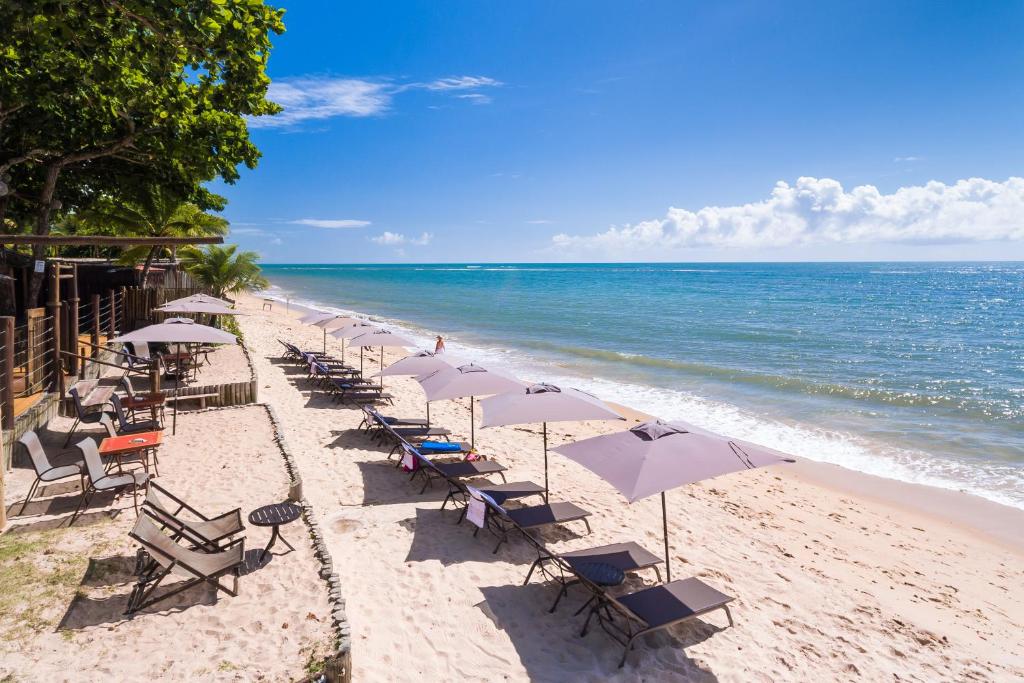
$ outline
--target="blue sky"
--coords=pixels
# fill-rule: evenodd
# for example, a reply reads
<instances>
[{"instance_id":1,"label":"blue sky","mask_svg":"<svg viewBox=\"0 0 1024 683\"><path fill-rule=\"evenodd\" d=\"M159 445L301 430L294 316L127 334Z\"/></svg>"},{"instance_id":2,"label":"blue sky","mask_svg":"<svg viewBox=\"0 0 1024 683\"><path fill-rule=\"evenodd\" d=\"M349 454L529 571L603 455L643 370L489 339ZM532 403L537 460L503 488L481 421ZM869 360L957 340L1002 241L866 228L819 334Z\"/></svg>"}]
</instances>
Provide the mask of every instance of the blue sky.
<instances>
[{"instance_id":1,"label":"blue sky","mask_svg":"<svg viewBox=\"0 0 1024 683\"><path fill-rule=\"evenodd\" d=\"M252 134L264 158L234 186L214 186L229 198L234 241L262 253L267 262L911 259L1024 258L1024 147L1021 128L1024 76L1024 3L514 2L337 3L304 1L287 4L286 27L271 57L272 98L286 106L282 116L253 122Z\"/></svg>"}]
</instances>

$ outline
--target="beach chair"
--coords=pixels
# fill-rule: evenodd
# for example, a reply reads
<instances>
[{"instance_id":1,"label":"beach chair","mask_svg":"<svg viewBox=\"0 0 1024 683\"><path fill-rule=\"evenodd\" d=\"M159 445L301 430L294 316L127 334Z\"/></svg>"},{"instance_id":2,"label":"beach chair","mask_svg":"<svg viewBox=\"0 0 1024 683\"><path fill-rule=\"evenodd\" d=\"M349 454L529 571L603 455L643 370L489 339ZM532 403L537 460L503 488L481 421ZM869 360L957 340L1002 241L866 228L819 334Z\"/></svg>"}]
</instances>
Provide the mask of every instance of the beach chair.
<instances>
[{"instance_id":1,"label":"beach chair","mask_svg":"<svg viewBox=\"0 0 1024 683\"><path fill-rule=\"evenodd\" d=\"M197 549L207 552L215 552L223 549L223 543L245 530L242 520L240 507L214 517L209 517L154 482L150 482L143 503L143 508L148 510L161 527L172 532L174 540L185 539Z\"/></svg>"},{"instance_id":2,"label":"beach chair","mask_svg":"<svg viewBox=\"0 0 1024 683\"><path fill-rule=\"evenodd\" d=\"M428 438L420 439L408 439L400 434L392 425L380 425L385 436L378 438L383 443L384 439L391 439L392 447L388 455L389 461L395 453L400 452L404 445L431 456L444 457L459 457L466 458L473 453L473 446L466 442L451 442L447 438L443 441L435 441ZM485 456L477 456L478 460L487 460ZM402 466L400 458L395 467Z\"/></svg>"},{"instance_id":3,"label":"beach chair","mask_svg":"<svg viewBox=\"0 0 1024 683\"><path fill-rule=\"evenodd\" d=\"M145 486L149 480L149 474L137 471L120 474L108 474L104 466L95 442L90 438L86 438L75 445L82 452L85 463L88 485L83 487L82 497L69 522L69 526L73 523L81 511L88 508L88 502L94 493L101 491L115 491L122 494L126 489L131 489L133 496L133 507L138 515L138 489Z\"/></svg>"},{"instance_id":4,"label":"beach chair","mask_svg":"<svg viewBox=\"0 0 1024 683\"><path fill-rule=\"evenodd\" d=\"M432 458L406 443L401 444L403 455L400 463L411 471L410 482L421 476L424 480L424 485L420 491L421 495L430 487L435 479L450 481L497 474L505 482L505 467L493 461L477 460L473 461L463 460L455 462L436 462ZM447 500L453 495L449 492Z\"/></svg>"},{"instance_id":5,"label":"beach chair","mask_svg":"<svg viewBox=\"0 0 1024 683\"><path fill-rule=\"evenodd\" d=\"M363 430L369 433L374 431L383 429L384 424L394 427L408 426L413 427L425 427L429 426L428 420L421 418L401 418L382 415L372 405L362 405L363 418L358 428Z\"/></svg>"},{"instance_id":6,"label":"beach chair","mask_svg":"<svg viewBox=\"0 0 1024 683\"><path fill-rule=\"evenodd\" d=\"M17 441L27 452L34 468L36 477L27 494L19 514L23 514L28 503L37 491L40 483L49 483L73 477L78 477L82 491L85 491L84 474L84 461L79 461L67 465L57 466L52 465L35 431L26 431Z\"/></svg>"},{"instance_id":7,"label":"beach chair","mask_svg":"<svg viewBox=\"0 0 1024 683\"><path fill-rule=\"evenodd\" d=\"M586 636L592 618L596 616L599 624L608 635L625 647L618 668L624 667L628 653L635 645L635 641L643 635L675 625L721 609L725 611L730 628L734 623L728 604L735 599L719 591L694 576L615 597L598 586L590 586L595 592L596 599L591 607L580 635Z\"/></svg>"},{"instance_id":8,"label":"beach chair","mask_svg":"<svg viewBox=\"0 0 1024 683\"><path fill-rule=\"evenodd\" d=\"M137 541L151 559L140 573L138 581L130 594L125 614L131 614L197 585L205 583L230 596L237 596L240 570L244 563L244 538L238 538L226 544L218 551L206 552L188 549L178 544L163 531L147 509L139 516L129 536ZM164 580L172 573L185 579L159 595L154 595ZM229 588L221 583L221 577L229 574L234 576L233 586Z\"/></svg>"},{"instance_id":9,"label":"beach chair","mask_svg":"<svg viewBox=\"0 0 1024 683\"><path fill-rule=\"evenodd\" d=\"M492 553L496 553L502 544L506 542L510 534L519 531L533 542L528 532L555 524L562 524L574 521L583 521L589 534L591 530L588 519L590 512L570 502L558 502L512 509L507 509L497 503L494 498L474 487L466 486L470 497L467 517L475 524L474 536L482 529L486 529L499 539ZM483 515L474 516L474 508L480 509L481 502Z\"/></svg>"},{"instance_id":10,"label":"beach chair","mask_svg":"<svg viewBox=\"0 0 1024 683\"><path fill-rule=\"evenodd\" d=\"M87 411L83 405L82 400L77 388L71 387L68 391L69 396L72 400L75 410L76 417L65 439L64 446L67 447L76 431L80 425L91 425L99 423L104 412L101 407L99 410Z\"/></svg>"},{"instance_id":11,"label":"beach chair","mask_svg":"<svg viewBox=\"0 0 1024 683\"><path fill-rule=\"evenodd\" d=\"M146 419L132 421L127 418L124 408L119 396L115 395L111 395L111 402L117 422L117 430L119 434L128 434L146 431L161 431L163 427L158 420Z\"/></svg>"},{"instance_id":12,"label":"beach chair","mask_svg":"<svg viewBox=\"0 0 1024 683\"><path fill-rule=\"evenodd\" d=\"M392 454L394 451L394 447L403 441L407 443L432 439L444 439L445 442L449 442L450 430L436 427L414 426L406 427L388 423L372 406L361 406L365 412L369 411L372 417L373 422L377 428L376 432L371 435L378 443L392 442Z\"/></svg>"},{"instance_id":13,"label":"beach chair","mask_svg":"<svg viewBox=\"0 0 1024 683\"><path fill-rule=\"evenodd\" d=\"M595 583L593 579L595 568L610 567L622 575L639 572L648 569L654 569L658 582L661 583L660 564L664 562L663 558L650 552L635 542L615 543L597 547L559 553L550 550L538 541L535 545L538 556L530 567L523 584L528 584L535 571L558 584L559 590L556 599L548 611L554 612L562 598L567 595L569 587L580 583L589 588ZM580 614L591 605L595 597L593 596L575 613Z\"/></svg>"}]
</instances>

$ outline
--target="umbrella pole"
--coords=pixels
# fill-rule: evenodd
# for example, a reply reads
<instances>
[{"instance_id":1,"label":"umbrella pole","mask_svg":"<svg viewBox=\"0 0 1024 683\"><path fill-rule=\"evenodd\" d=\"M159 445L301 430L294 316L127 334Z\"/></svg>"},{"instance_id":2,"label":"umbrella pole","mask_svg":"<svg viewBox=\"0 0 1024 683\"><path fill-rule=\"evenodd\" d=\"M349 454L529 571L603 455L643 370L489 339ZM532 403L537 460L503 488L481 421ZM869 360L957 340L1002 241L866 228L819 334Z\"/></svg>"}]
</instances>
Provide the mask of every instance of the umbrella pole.
<instances>
[{"instance_id":1,"label":"umbrella pole","mask_svg":"<svg viewBox=\"0 0 1024 683\"><path fill-rule=\"evenodd\" d=\"M661 494L661 498L663 517L663 531L665 555L667 583L671 583L671 570L669 552L669 542L667 524L667 517L666 496L664 490Z\"/></svg>"},{"instance_id":2,"label":"umbrella pole","mask_svg":"<svg viewBox=\"0 0 1024 683\"><path fill-rule=\"evenodd\" d=\"M429 430L430 426L430 400L426 401L426 413L427 427Z\"/></svg>"},{"instance_id":3,"label":"umbrella pole","mask_svg":"<svg viewBox=\"0 0 1024 683\"><path fill-rule=\"evenodd\" d=\"M475 429L474 406L474 397L472 396L470 397L471 419L470 421L471 425L471 447L475 448Z\"/></svg>"},{"instance_id":4,"label":"umbrella pole","mask_svg":"<svg viewBox=\"0 0 1024 683\"><path fill-rule=\"evenodd\" d=\"M360 375L364 374L363 373L363 347L360 347Z\"/></svg>"},{"instance_id":5,"label":"umbrella pole","mask_svg":"<svg viewBox=\"0 0 1024 683\"><path fill-rule=\"evenodd\" d=\"M546 422L543 423L543 438L544 458L545 480L544 492L545 503L548 502L549 489L548 476L548 439Z\"/></svg>"},{"instance_id":6,"label":"umbrella pole","mask_svg":"<svg viewBox=\"0 0 1024 683\"><path fill-rule=\"evenodd\" d=\"M174 401L174 407L172 417L172 435L176 434L176 423L178 400L179 375L179 371L175 371L175 376Z\"/></svg>"},{"instance_id":7,"label":"umbrella pole","mask_svg":"<svg viewBox=\"0 0 1024 683\"><path fill-rule=\"evenodd\" d=\"M380 348L380 372L383 373L384 368L384 364L383 345ZM380 379L381 386L382 392L384 385L384 376L385 375L381 374Z\"/></svg>"},{"instance_id":8,"label":"umbrella pole","mask_svg":"<svg viewBox=\"0 0 1024 683\"><path fill-rule=\"evenodd\" d=\"M326 327L324 327L323 330L323 354L326 355Z\"/></svg>"}]
</instances>

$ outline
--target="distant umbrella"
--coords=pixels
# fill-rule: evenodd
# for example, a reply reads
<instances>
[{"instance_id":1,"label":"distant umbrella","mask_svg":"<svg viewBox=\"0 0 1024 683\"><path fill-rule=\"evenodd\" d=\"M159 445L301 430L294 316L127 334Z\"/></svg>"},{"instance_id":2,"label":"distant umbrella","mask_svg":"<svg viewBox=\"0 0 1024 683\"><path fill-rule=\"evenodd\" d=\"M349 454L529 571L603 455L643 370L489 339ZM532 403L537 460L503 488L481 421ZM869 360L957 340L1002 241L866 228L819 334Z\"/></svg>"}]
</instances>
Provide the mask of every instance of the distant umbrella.
<instances>
[{"instance_id":1,"label":"distant umbrella","mask_svg":"<svg viewBox=\"0 0 1024 683\"><path fill-rule=\"evenodd\" d=\"M350 339L350 345L356 345L360 347L361 351L361 365L360 369L362 372L362 348L380 347L380 367L384 368L384 362L383 347L407 347L414 346L415 342L399 335L383 329L378 328Z\"/></svg>"},{"instance_id":2,"label":"distant umbrella","mask_svg":"<svg viewBox=\"0 0 1024 683\"><path fill-rule=\"evenodd\" d=\"M427 350L423 350L403 358L378 372L372 376L376 377L410 375L415 376L423 376L438 370L463 364L463 362L455 357L444 353L437 353ZM426 416L428 427L430 423L430 405L429 400L426 404Z\"/></svg>"},{"instance_id":3,"label":"distant umbrella","mask_svg":"<svg viewBox=\"0 0 1024 683\"><path fill-rule=\"evenodd\" d=\"M321 328L323 332L323 353L327 354L326 343L327 330L334 327L343 327L358 321L353 318L337 314L317 312L309 314L299 319L302 322L313 325Z\"/></svg>"},{"instance_id":4,"label":"distant umbrella","mask_svg":"<svg viewBox=\"0 0 1024 683\"><path fill-rule=\"evenodd\" d=\"M219 303L211 301L179 302L166 304L155 309L157 311L164 313L198 314L217 315L244 315L241 311L231 308Z\"/></svg>"},{"instance_id":5,"label":"distant umbrella","mask_svg":"<svg viewBox=\"0 0 1024 683\"><path fill-rule=\"evenodd\" d=\"M188 318L171 318L161 323L148 326L134 331L111 340L110 343L132 343L136 342L178 344L198 343L219 344L233 344L237 342L237 337L231 333L211 327L199 324ZM178 377L176 372L175 377L174 403L172 433L176 433Z\"/></svg>"},{"instance_id":6,"label":"distant umbrella","mask_svg":"<svg viewBox=\"0 0 1024 683\"><path fill-rule=\"evenodd\" d=\"M519 390L525 387L524 383L517 379L492 371L471 363L471 364L441 369L427 375L417 378L429 401L469 397L471 410L471 444L475 444L475 396L486 396Z\"/></svg>"},{"instance_id":7,"label":"distant umbrella","mask_svg":"<svg viewBox=\"0 0 1024 683\"><path fill-rule=\"evenodd\" d=\"M330 332L331 336L342 340L342 359L344 360L345 349L344 340L356 337L367 333L379 327L369 322L356 320L356 321L341 327ZM360 353L360 370L362 370L362 350Z\"/></svg>"},{"instance_id":8,"label":"distant umbrella","mask_svg":"<svg viewBox=\"0 0 1024 683\"><path fill-rule=\"evenodd\" d=\"M481 401L483 428L515 424L542 423L543 433L545 496L548 490L548 445L547 422L598 420L624 420L623 416L613 410L598 398L574 388L561 388L555 385L542 383L531 385L519 390L492 396Z\"/></svg>"},{"instance_id":9,"label":"distant umbrella","mask_svg":"<svg viewBox=\"0 0 1024 683\"><path fill-rule=\"evenodd\" d=\"M733 440L684 423L655 420L640 424L628 430L595 437L557 447L553 450L586 467L611 484L630 502L661 493L665 557L668 582L671 577L665 491L732 472L742 471L793 460L784 454L761 446Z\"/></svg>"},{"instance_id":10,"label":"distant umbrella","mask_svg":"<svg viewBox=\"0 0 1024 683\"><path fill-rule=\"evenodd\" d=\"M164 306L185 303L213 303L228 307L232 306L232 302L205 294L201 293L184 297L167 302L165 302Z\"/></svg>"}]
</instances>

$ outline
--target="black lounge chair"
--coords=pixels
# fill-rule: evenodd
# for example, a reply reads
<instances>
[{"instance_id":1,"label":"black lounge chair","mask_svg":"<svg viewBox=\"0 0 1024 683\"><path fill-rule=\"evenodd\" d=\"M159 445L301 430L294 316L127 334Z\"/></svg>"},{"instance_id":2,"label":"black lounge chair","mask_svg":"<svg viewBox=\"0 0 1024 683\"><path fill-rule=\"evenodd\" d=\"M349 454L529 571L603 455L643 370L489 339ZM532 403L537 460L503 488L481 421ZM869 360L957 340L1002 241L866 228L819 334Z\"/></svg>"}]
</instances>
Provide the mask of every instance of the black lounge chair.
<instances>
[{"instance_id":1,"label":"black lounge chair","mask_svg":"<svg viewBox=\"0 0 1024 683\"><path fill-rule=\"evenodd\" d=\"M505 467L493 461L481 460L462 460L455 462L439 462L434 460L407 443L402 442L401 447L404 453L401 463L408 465L412 464L410 482L418 477L423 477L425 481L420 493L425 492L432 484L433 480L438 479L446 482L456 480L496 474L506 481L504 473ZM453 495L449 492L447 500Z\"/></svg>"},{"instance_id":2,"label":"black lounge chair","mask_svg":"<svg viewBox=\"0 0 1024 683\"><path fill-rule=\"evenodd\" d=\"M512 509L506 509L490 496L476 488L466 486L470 496L470 506L474 499L484 504L483 525L474 530L474 537L481 528L485 528L499 539L492 553L497 553L500 546L508 540L508 535L518 530L529 539L529 531L555 524L560 524L576 521L583 521L589 534L591 530L588 519L590 512L570 502L558 502Z\"/></svg>"},{"instance_id":3,"label":"black lounge chair","mask_svg":"<svg viewBox=\"0 0 1024 683\"><path fill-rule=\"evenodd\" d=\"M139 578L130 595L125 614L131 614L199 584L205 583L231 596L237 595L239 573L244 561L244 538L234 539L217 552L205 552L184 548L163 532L148 510L143 510L129 535L140 543L141 548L151 559L140 573ZM153 596L165 578L173 573L186 579L159 595ZM234 579L232 589L221 584L220 577L233 573Z\"/></svg>"},{"instance_id":4,"label":"black lounge chair","mask_svg":"<svg viewBox=\"0 0 1024 683\"><path fill-rule=\"evenodd\" d=\"M625 595L614 597L604 590L597 589L595 602L591 608L580 635L586 636L592 618L596 616L599 624L607 634L625 647L618 668L623 666L629 652L634 646L636 639L648 633L669 627L720 609L725 610L730 628L734 623L728 605L734 598L723 593L696 578L692 577L650 587Z\"/></svg>"},{"instance_id":5,"label":"black lounge chair","mask_svg":"<svg viewBox=\"0 0 1024 683\"><path fill-rule=\"evenodd\" d=\"M658 582L662 583L659 565L664 562L663 558L650 552L635 542L624 542L560 553L555 553L539 543L535 544L539 556L530 567L523 585L528 584L535 570L539 573L559 584L559 593L548 612L554 612L562 598L566 596L570 586L580 584L590 587L587 568L598 564L612 567L623 574L634 573L648 569L654 569ZM593 595L575 614L579 614L592 604L594 599Z\"/></svg>"},{"instance_id":6,"label":"black lounge chair","mask_svg":"<svg viewBox=\"0 0 1024 683\"><path fill-rule=\"evenodd\" d=\"M126 412L121 402L120 397L115 394L111 396L111 402L117 422L117 430L120 435L151 431L161 431L163 427L158 420L148 419L138 419L133 421L128 419Z\"/></svg>"},{"instance_id":7,"label":"black lounge chair","mask_svg":"<svg viewBox=\"0 0 1024 683\"><path fill-rule=\"evenodd\" d=\"M64 442L64 448L69 445L77 429L81 425L93 425L99 422L104 413L101 405L99 410L87 411L83 403L77 387L72 387L67 391L73 402L75 410L76 418Z\"/></svg>"},{"instance_id":8,"label":"black lounge chair","mask_svg":"<svg viewBox=\"0 0 1024 683\"><path fill-rule=\"evenodd\" d=\"M430 422L423 418L403 418L381 415L373 406L367 405L361 406L364 414L363 419L358 428L367 432L371 432L383 429L383 425L389 425L393 427L428 427Z\"/></svg>"}]
</instances>

